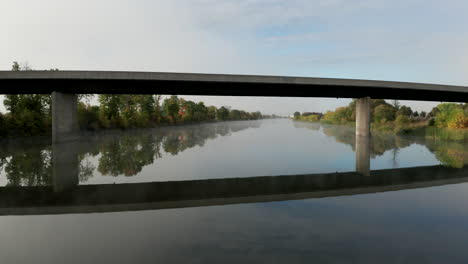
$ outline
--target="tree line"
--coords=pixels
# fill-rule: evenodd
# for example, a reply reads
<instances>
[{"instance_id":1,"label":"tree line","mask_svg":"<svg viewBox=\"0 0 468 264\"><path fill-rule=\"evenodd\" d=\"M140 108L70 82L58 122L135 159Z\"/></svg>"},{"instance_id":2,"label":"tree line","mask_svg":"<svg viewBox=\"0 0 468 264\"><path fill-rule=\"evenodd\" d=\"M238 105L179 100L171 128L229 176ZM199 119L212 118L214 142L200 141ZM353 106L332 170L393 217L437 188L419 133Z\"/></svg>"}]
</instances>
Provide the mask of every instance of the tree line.
<instances>
[{"instance_id":1,"label":"tree line","mask_svg":"<svg viewBox=\"0 0 468 264\"><path fill-rule=\"evenodd\" d=\"M442 128L456 128L461 129L468 128L468 103L463 104L449 103L442 103L433 108L430 112L421 111L423 112L413 111L410 107L400 105L396 99L390 103L382 99L373 99L371 102L371 120L375 128L383 127L384 128L393 128L413 126L434 126ZM353 99L349 105L344 107L339 107L332 111L328 111L324 114L318 113L306 113L294 112L294 119L300 121L307 121L311 122L320 121L336 124L344 124L356 121L356 105L357 99Z\"/></svg>"},{"instance_id":2,"label":"tree line","mask_svg":"<svg viewBox=\"0 0 468 264\"><path fill-rule=\"evenodd\" d=\"M237 120L252 120L272 117L263 115L259 112L249 112L225 107L206 106L203 102L195 102L174 96L165 99L160 95L103 94L98 96L98 105L89 105L89 98L93 95L78 95L78 120L81 130L95 130L113 128L143 128L169 124L182 124L202 122ZM3 103L8 113L0 114L0 137L15 136L27 136L48 134L51 130L51 95L39 94L19 94L17 95L6 95ZM27 71L32 69L27 65L20 65L14 61L11 71Z\"/></svg>"},{"instance_id":3,"label":"tree line","mask_svg":"<svg viewBox=\"0 0 468 264\"><path fill-rule=\"evenodd\" d=\"M260 112L248 112L241 110L234 109L224 106L218 108L214 106L207 106L202 102L195 102L174 96L162 100L160 95L130 95L104 94L98 96L99 105L90 105L83 102L79 102L78 109L78 116L80 127L90 130L95 130L103 128L124 128L152 127L164 124L182 124L212 121L245 120L253 120L265 118Z\"/></svg>"}]
</instances>

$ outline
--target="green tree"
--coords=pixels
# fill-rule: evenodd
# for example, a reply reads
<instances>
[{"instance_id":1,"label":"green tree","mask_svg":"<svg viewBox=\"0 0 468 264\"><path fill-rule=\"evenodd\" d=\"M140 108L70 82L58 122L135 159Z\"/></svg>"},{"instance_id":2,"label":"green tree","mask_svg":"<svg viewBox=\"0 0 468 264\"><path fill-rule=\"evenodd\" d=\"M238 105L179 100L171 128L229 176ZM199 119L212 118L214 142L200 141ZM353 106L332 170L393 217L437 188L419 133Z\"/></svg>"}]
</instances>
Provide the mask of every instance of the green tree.
<instances>
[{"instance_id":1,"label":"green tree","mask_svg":"<svg viewBox=\"0 0 468 264\"><path fill-rule=\"evenodd\" d=\"M373 110L377 107L381 105L390 105L383 99L372 99L371 102L371 109Z\"/></svg>"},{"instance_id":2,"label":"green tree","mask_svg":"<svg viewBox=\"0 0 468 264\"><path fill-rule=\"evenodd\" d=\"M393 100L391 105L398 111L401 105L400 104L398 100Z\"/></svg>"},{"instance_id":3,"label":"green tree","mask_svg":"<svg viewBox=\"0 0 468 264\"><path fill-rule=\"evenodd\" d=\"M122 100L120 95L112 94L102 94L98 96L100 114L100 118L101 122L105 127L114 126L120 121L120 113L119 109L121 104L122 104Z\"/></svg>"},{"instance_id":4,"label":"green tree","mask_svg":"<svg viewBox=\"0 0 468 264\"><path fill-rule=\"evenodd\" d=\"M196 104L195 107L194 119L197 121L202 121L207 120L208 109L207 108L204 104L203 102L200 102Z\"/></svg>"},{"instance_id":5,"label":"green tree","mask_svg":"<svg viewBox=\"0 0 468 264\"><path fill-rule=\"evenodd\" d=\"M216 112L217 110L215 106L211 106L207 107L207 119L210 120L216 120Z\"/></svg>"},{"instance_id":6,"label":"green tree","mask_svg":"<svg viewBox=\"0 0 468 264\"><path fill-rule=\"evenodd\" d=\"M138 107L138 109L141 113L149 117L150 117L154 116L155 110L155 98L151 95L138 95L134 97Z\"/></svg>"},{"instance_id":7,"label":"green tree","mask_svg":"<svg viewBox=\"0 0 468 264\"><path fill-rule=\"evenodd\" d=\"M294 119L298 119L301 115L300 112L296 111L295 113L294 111Z\"/></svg>"},{"instance_id":8,"label":"green tree","mask_svg":"<svg viewBox=\"0 0 468 264\"><path fill-rule=\"evenodd\" d=\"M380 123L384 123L386 122L395 120L395 116L396 112L395 108L389 105L385 104L381 104L375 108L373 118L374 116L374 122Z\"/></svg>"},{"instance_id":9,"label":"green tree","mask_svg":"<svg viewBox=\"0 0 468 264\"><path fill-rule=\"evenodd\" d=\"M410 122L409 118L405 115L398 115L396 118L396 123L400 125L402 125L406 124Z\"/></svg>"},{"instance_id":10,"label":"green tree","mask_svg":"<svg viewBox=\"0 0 468 264\"><path fill-rule=\"evenodd\" d=\"M179 113L179 100L177 96L172 96L169 98L164 100L163 104L163 108L166 114L171 118L171 122L174 123L176 123L178 119Z\"/></svg>"},{"instance_id":11,"label":"green tree","mask_svg":"<svg viewBox=\"0 0 468 264\"><path fill-rule=\"evenodd\" d=\"M161 121L161 95L154 95L154 105L155 109L154 118L157 123L160 123Z\"/></svg>"},{"instance_id":12,"label":"green tree","mask_svg":"<svg viewBox=\"0 0 468 264\"><path fill-rule=\"evenodd\" d=\"M447 103L442 103L437 106L438 112L435 117L435 124L439 127L462 128L468 127L468 114L466 114L461 104Z\"/></svg>"},{"instance_id":13,"label":"green tree","mask_svg":"<svg viewBox=\"0 0 468 264\"><path fill-rule=\"evenodd\" d=\"M6 95L3 102L5 107L9 113L9 117L7 119L9 126L14 131L14 134L26 136L45 133L50 130L51 118L51 99L50 95L34 94L20 94L18 95ZM22 66L16 62L13 62L12 71L28 71L32 68L25 62Z\"/></svg>"},{"instance_id":14,"label":"green tree","mask_svg":"<svg viewBox=\"0 0 468 264\"><path fill-rule=\"evenodd\" d=\"M219 120L223 121L228 120L229 116L229 109L223 106L221 107L217 110L216 115L217 120Z\"/></svg>"},{"instance_id":15,"label":"green tree","mask_svg":"<svg viewBox=\"0 0 468 264\"><path fill-rule=\"evenodd\" d=\"M0 137L4 137L8 135L8 123L7 119L4 114L0 113ZM1 170L1 165L0 167L0 172Z\"/></svg>"},{"instance_id":16,"label":"green tree","mask_svg":"<svg viewBox=\"0 0 468 264\"><path fill-rule=\"evenodd\" d=\"M399 110L397 111L397 115L403 115L408 116L408 117L412 115L413 112L411 108L407 106L401 106Z\"/></svg>"},{"instance_id":17,"label":"green tree","mask_svg":"<svg viewBox=\"0 0 468 264\"><path fill-rule=\"evenodd\" d=\"M21 69L21 68L18 62L16 61L14 61L12 67L12 71L20 71Z\"/></svg>"},{"instance_id":18,"label":"green tree","mask_svg":"<svg viewBox=\"0 0 468 264\"><path fill-rule=\"evenodd\" d=\"M260 111L256 111L256 112L251 113L251 117L253 117L250 119L257 120L262 118L262 115Z\"/></svg>"},{"instance_id":19,"label":"green tree","mask_svg":"<svg viewBox=\"0 0 468 264\"><path fill-rule=\"evenodd\" d=\"M137 97L138 96L134 95L125 94L120 96L121 100L121 104L119 106L119 111L121 115L122 121L120 125L124 128L129 127L134 127L138 124L143 127L143 124L139 123L139 119L137 105Z\"/></svg>"},{"instance_id":20,"label":"green tree","mask_svg":"<svg viewBox=\"0 0 468 264\"><path fill-rule=\"evenodd\" d=\"M96 130L100 128L99 111L99 106L92 106L88 104L82 103L84 102L79 102L78 105L78 120L80 128L85 129L92 130Z\"/></svg>"},{"instance_id":21,"label":"green tree","mask_svg":"<svg viewBox=\"0 0 468 264\"><path fill-rule=\"evenodd\" d=\"M428 114L429 117L434 117L436 116L438 112L440 112L438 108L437 107L433 107L429 113Z\"/></svg>"},{"instance_id":22,"label":"green tree","mask_svg":"<svg viewBox=\"0 0 468 264\"><path fill-rule=\"evenodd\" d=\"M240 120L241 118L241 111L237 110L238 109L234 109L230 111L229 115L229 119L232 120Z\"/></svg>"}]
</instances>

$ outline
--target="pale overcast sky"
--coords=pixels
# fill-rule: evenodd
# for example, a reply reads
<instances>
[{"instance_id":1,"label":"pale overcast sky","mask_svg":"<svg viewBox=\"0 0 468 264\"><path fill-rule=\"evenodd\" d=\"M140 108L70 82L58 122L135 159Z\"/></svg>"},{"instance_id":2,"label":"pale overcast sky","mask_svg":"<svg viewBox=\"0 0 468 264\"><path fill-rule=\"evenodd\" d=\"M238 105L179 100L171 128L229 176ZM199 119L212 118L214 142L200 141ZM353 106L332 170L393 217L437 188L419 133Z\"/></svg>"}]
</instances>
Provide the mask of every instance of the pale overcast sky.
<instances>
[{"instance_id":1,"label":"pale overcast sky","mask_svg":"<svg viewBox=\"0 0 468 264\"><path fill-rule=\"evenodd\" d=\"M181 0L177 1L137 0L82 0L78 1L60 0L0 0L0 70L10 70L12 61L27 62L35 69L58 68L62 70L110 70L285 75L301 76L369 79L468 85L468 26L468 0L352 0L270 0L266 1L244 0ZM324 111L349 103L348 99L194 97L193 100L203 100L209 105L225 105L251 111L259 110L266 113L289 114L295 111ZM430 110L436 103L424 102L401 102L419 110Z\"/></svg>"}]
</instances>

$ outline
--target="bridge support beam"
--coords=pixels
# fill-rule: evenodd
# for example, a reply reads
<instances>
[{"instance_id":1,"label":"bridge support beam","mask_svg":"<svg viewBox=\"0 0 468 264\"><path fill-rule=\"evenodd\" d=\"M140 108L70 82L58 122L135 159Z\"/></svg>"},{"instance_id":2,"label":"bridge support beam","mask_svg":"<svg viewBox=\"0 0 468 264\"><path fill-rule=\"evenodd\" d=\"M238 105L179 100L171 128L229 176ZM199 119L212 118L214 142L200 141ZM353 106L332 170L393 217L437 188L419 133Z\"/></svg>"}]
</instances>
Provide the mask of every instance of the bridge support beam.
<instances>
[{"instance_id":1,"label":"bridge support beam","mask_svg":"<svg viewBox=\"0 0 468 264\"><path fill-rule=\"evenodd\" d=\"M356 108L356 171L363 175L370 176L370 140L371 135L370 130L370 122L371 100L369 97L357 99Z\"/></svg>"},{"instance_id":2,"label":"bridge support beam","mask_svg":"<svg viewBox=\"0 0 468 264\"><path fill-rule=\"evenodd\" d=\"M52 92L52 142L55 143L63 142L77 139L79 130L77 114L77 95L73 94L69 94L57 92Z\"/></svg>"}]
</instances>

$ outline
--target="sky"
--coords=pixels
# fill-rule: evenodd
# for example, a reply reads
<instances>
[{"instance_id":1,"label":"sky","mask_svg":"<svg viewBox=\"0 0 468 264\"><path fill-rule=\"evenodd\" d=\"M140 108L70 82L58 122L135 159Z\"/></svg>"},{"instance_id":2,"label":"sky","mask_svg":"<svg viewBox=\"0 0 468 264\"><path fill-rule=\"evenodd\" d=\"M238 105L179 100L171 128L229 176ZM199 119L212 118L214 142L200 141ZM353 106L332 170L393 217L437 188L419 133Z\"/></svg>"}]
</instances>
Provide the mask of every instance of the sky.
<instances>
[{"instance_id":1,"label":"sky","mask_svg":"<svg viewBox=\"0 0 468 264\"><path fill-rule=\"evenodd\" d=\"M464 73L468 65L468 0L390 0L287 0L180 0L176 1L150 0L40 0L0 0L0 70L10 70L13 61L26 62L35 69L147 71L275 75L383 80L468 85L468 75ZM324 111L349 104L350 99L208 97L196 96L187 98L218 106L225 105L240 109L285 115L298 111ZM419 111L428 111L438 103L401 101Z\"/></svg>"}]
</instances>

